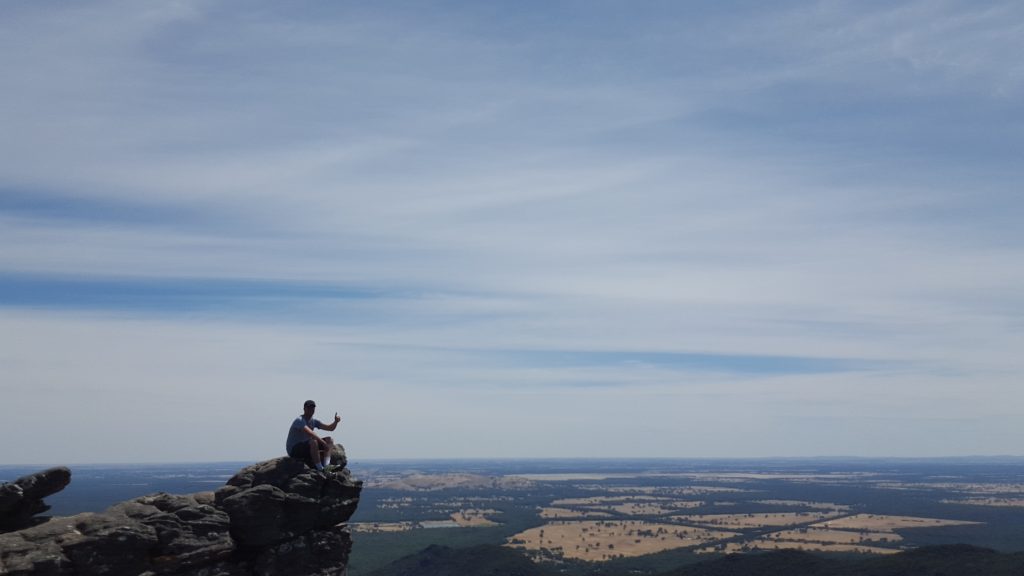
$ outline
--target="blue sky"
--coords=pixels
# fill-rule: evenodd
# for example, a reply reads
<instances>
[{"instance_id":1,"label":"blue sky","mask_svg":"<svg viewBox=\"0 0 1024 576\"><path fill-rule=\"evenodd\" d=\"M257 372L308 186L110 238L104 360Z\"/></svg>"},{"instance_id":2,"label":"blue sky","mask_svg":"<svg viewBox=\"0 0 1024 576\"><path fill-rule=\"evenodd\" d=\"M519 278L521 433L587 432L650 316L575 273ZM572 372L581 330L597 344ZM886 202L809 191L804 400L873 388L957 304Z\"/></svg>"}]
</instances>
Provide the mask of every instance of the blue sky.
<instances>
[{"instance_id":1,"label":"blue sky","mask_svg":"<svg viewBox=\"0 0 1024 576\"><path fill-rule=\"evenodd\" d=\"M1019 454L1024 441L1024 241L1019 150L1024 149L1024 7L1014 2L418 2L9 2L0 7L0 122L0 388L0 463L255 460L280 454L287 425L308 397L345 418L338 436L354 457L816 456L919 456Z\"/></svg>"}]
</instances>

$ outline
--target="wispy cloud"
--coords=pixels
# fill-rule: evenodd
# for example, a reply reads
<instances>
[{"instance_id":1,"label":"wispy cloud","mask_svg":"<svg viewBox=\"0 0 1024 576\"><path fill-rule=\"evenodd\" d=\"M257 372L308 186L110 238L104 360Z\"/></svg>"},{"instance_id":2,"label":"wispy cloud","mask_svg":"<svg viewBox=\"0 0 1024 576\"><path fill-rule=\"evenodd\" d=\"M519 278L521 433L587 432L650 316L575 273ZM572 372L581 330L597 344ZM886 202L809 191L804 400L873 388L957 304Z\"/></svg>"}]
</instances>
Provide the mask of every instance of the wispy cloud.
<instances>
[{"instance_id":1,"label":"wispy cloud","mask_svg":"<svg viewBox=\"0 0 1024 576\"><path fill-rule=\"evenodd\" d=\"M1018 227L1023 75L1019 57L1024 11L1013 2L792 2L722 6L549 2L529 9L478 5L205 3L181 1L145 7L129 2L98 2L59 8L24 3L0 8L0 64L6 72L0 114L0 326L7 339L4 385L16 400L0 409L8 436L39 399L90 397L109 402L134 389L143 403L178 403L195 418L246 422L205 399L235 399L250 385L258 394L241 402L267 422L288 420L293 396L334 396L353 412L352 437L374 456L628 454L642 443L646 455L697 455L942 453L928 438L939 422L962 422L958 452L1014 451L1020 433L1001 438L1021 372L1024 236ZM102 451L115 431L96 414L74 415L92 460L130 456ZM872 444L857 429L911 411L923 407L895 444ZM675 439L701 437L702 426L743 419L743 427L698 447ZM515 446L505 443L527 412L540 423ZM587 434L605 418L617 418L616 433ZM807 438L824 413L841 424ZM460 425L487 430L466 446ZM227 458L167 451L169 459ZM403 445L413 434L433 443L427 447ZM624 398L636 399L638 409L619 415ZM3 460L32 460L36 455L11 451ZM743 444L756 431L763 444Z\"/></svg>"}]
</instances>

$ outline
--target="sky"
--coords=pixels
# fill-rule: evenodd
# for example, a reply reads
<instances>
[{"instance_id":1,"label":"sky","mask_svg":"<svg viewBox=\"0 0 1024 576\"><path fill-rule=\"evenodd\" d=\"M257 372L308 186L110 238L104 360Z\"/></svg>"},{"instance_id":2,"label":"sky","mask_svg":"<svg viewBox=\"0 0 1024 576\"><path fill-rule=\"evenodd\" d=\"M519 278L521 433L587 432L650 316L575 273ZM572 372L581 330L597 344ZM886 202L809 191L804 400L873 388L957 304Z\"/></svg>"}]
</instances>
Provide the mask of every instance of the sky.
<instances>
[{"instance_id":1,"label":"sky","mask_svg":"<svg viewBox=\"0 0 1024 576\"><path fill-rule=\"evenodd\" d=\"M1023 455L1024 439L1024 162L1024 4L1013 1L568 1L484 2L15 1L0 6L0 464L239 461L282 456L287 428L310 397L324 420L343 417L335 433L352 458L517 458Z\"/></svg>"}]
</instances>

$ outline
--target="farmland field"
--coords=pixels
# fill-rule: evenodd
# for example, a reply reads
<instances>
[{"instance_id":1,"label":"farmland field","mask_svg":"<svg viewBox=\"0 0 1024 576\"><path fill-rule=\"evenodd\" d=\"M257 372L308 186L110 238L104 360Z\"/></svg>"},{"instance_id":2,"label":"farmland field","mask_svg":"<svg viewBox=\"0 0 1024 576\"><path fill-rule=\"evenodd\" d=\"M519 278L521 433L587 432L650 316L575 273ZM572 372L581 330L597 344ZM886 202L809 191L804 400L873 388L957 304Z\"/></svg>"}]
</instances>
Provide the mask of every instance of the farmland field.
<instances>
[{"instance_id":1,"label":"farmland field","mask_svg":"<svg viewBox=\"0 0 1024 576\"><path fill-rule=\"evenodd\" d=\"M931 544L964 543L1007 551L1024 551L1024 464L1018 460L980 461L743 461L603 460L599 461L425 461L352 464L357 475L366 481L362 504L351 522L355 533L351 575L357 576L434 543L454 547L497 543L525 553L538 562L558 564L569 573L586 573L586 566L614 565L616 570L644 572L722 554L794 549L823 553L885 555Z\"/></svg>"}]
</instances>

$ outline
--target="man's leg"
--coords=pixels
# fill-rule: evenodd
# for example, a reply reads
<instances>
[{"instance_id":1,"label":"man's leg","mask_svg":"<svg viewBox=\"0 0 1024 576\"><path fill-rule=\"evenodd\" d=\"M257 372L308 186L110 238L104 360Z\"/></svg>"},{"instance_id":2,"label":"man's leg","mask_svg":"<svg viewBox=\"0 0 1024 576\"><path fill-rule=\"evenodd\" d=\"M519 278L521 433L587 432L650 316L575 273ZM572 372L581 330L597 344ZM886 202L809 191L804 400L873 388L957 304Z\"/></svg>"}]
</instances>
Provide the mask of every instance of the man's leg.
<instances>
[{"instance_id":1,"label":"man's leg","mask_svg":"<svg viewBox=\"0 0 1024 576\"><path fill-rule=\"evenodd\" d=\"M330 437L323 438L326 445L323 450L321 460L325 468L330 465L331 461L331 455L333 451L334 445L333 439Z\"/></svg>"},{"instance_id":2,"label":"man's leg","mask_svg":"<svg viewBox=\"0 0 1024 576\"><path fill-rule=\"evenodd\" d=\"M300 443L293 446L290 450L288 455L292 458L299 460L308 466L313 466L312 461L310 458L310 453L308 447L305 443Z\"/></svg>"},{"instance_id":3,"label":"man's leg","mask_svg":"<svg viewBox=\"0 0 1024 576\"><path fill-rule=\"evenodd\" d=\"M318 470L322 470L323 466L320 455L319 443L315 440L311 438L309 441L309 445L311 461L314 467Z\"/></svg>"}]
</instances>

